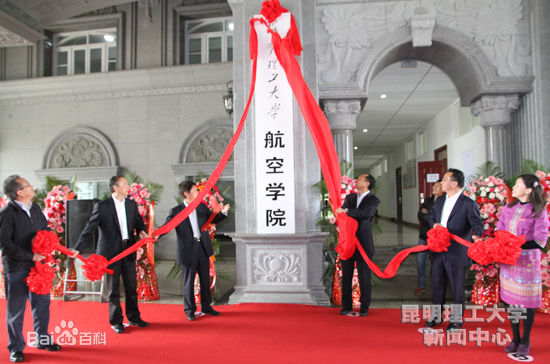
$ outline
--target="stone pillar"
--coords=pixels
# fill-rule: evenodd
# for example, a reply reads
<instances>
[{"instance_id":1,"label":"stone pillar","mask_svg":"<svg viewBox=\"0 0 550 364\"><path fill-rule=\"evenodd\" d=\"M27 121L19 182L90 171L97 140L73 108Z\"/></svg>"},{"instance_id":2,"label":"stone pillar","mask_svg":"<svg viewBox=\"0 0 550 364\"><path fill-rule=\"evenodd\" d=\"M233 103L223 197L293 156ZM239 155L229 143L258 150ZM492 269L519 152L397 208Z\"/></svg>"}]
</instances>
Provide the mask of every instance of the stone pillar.
<instances>
[{"instance_id":1,"label":"stone pillar","mask_svg":"<svg viewBox=\"0 0 550 364\"><path fill-rule=\"evenodd\" d=\"M475 116L479 116L481 126L485 127L486 137L486 150L487 160L494 163L503 170L510 158L510 151L505 148L506 144L505 126L511 122L512 112L518 108L519 104L519 95L500 95L498 96L483 96L477 101L472 104L471 111Z\"/></svg>"},{"instance_id":2,"label":"stone pillar","mask_svg":"<svg viewBox=\"0 0 550 364\"><path fill-rule=\"evenodd\" d=\"M358 116L361 111L361 104L360 100L336 100L332 101L324 101L324 112L330 124L336 149L340 162L345 161L350 163L352 167L349 173L352 178L353 174L353 161L354 155L353 134L356 128L356 124Z\"/></svg>"},{"instance_id":3,"label":"stone pillar","mask_svg":"<svg viewBox=\"0 0 550 364\"><path fill-rule=\"evenodd\" d=\"M319 191L311 187L321 179L320 166L313 141L296 103L294 116L295 222L295 234L258 234L258 224L256 220L256 190L261 187L256 186L255 155L255 115L252 103L244 129L234 151L235 179L235 205L236 233L231 235L236 246L237 283L228 303L259 302L276 302L330 305L322 283L323 264L322 247L326 234L320 232L316 222L319 217L320 205ZM259 13L263 0L228 0L232 9L234 25L234 58L233 62L234 120L235 125L239 122L247 100L251 79L251 66L249 51L250 18ZM304 51L298 59L306 81L313 91L317 92L316 79L316 59L315 28L307 25L315 23L315 2L308 0L281 0L281 5L293 13L300 35Z\"/></svg>"}]
</instances>

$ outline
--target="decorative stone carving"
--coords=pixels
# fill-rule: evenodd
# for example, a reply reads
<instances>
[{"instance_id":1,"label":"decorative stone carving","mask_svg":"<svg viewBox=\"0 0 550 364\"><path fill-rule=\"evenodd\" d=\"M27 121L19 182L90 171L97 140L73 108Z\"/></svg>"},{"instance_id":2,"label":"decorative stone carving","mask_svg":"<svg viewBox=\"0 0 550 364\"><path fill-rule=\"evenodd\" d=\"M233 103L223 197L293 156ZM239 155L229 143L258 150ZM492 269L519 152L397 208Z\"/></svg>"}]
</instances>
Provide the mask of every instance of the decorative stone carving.
<instances>
[{"instance_id":1,"label":"decorative stone carving","mask_svg":"<svg viewBox=\"0 0 550 364\"><path fill-rule=\"evenodd\" d=\"M512 111L516 110L519 106L520 100L518 95L501 95L497 96L484 96L479 100L472 104L471 109L472 114L480 117L480 125L484 127L488 127L503 126L509 124L512 119Z\"/></svg>"},{"instance_id":2,"label":"decorative stone carving","mask_svg":"<svg viewBox=\"0 0 550 364\"><path fill-rule=\"evenodd\" d=\"M215 126L204 131L192 140L187 150L185 161L187 163L216 162L219 161L233 134L233 128L230 126Z\"/></svg>"},{"instance_id":3,"label":"decorative stone carving","mask_svg":"<svg viewBox=\"0 0 550 364\"><path fill-rule=\"evenodd\" d=\"M530 74L531 55L530 36L524 32L528 31L528 19L526 15L526 7L525 0L482 0L473 2L453 0L438 0L434 2L437 13L437 23L455 29L464 33L475 41L484 51L497 69L497 74L502 77L513 76L524 76ZM525 31L520 31L523 24Z\"/></svg>"},{"instance_id":4,"label":"decorative stone carving","mask_svg":"<svg viewBox=\"0 0 550 364\"><path fill-rule=\"evenodd\" d=\"M77 127L65 131L55 137L49 147L44 160L44 169L57 169L61 168L70 169L92 167L97 167L118 166L118 160L114 148L109 140L100 132L94 129L86 127Z\"/></svg>"},{"instance_id":5,"label":"decorative stone carving","mask_svg":"<svg viewBox=\"0 0 550 364\"><path fill-rule=\"evenodd\" d=\"M361 62L364 51L369 49L377 38L382 37L384 33L404 27L407 23L404 17L405 4L400 2L390 4L372 3L362 4L355 7L351 6L344 7L340 5L327 7L322 10L321 23L329 36L325 52L320 54L318 58L322 80L329 83L340 82L346 83L352 81Z\"/></svg>"},{"instance_id":6,"label":"decorative stone carving","mask_svg":"<svg viewBox=\"0 0 550 364\"><path fill-rule=\"evenodd\" d=\"M350 101L345 101L339 100L341 101L326 101L324 104L324 111L326 115L333 114L354 114L358 115L361 111L360 101L356 100Z\"/></svg>"},{"instance_id":7,"label":"decorative stone carving","mask_svg":"<svg viewBox=\"0 0 550 364\"><path fill-rule=\"evenodd\" d=\"M411 31L413 43L413 47L424 47L432 45L432 36L435 24L435 20L436 16L434 9L429 9L425 7L419 7L414 10L413 16L411 18Z\"/></svg>"},{"instance_id":8,"label":"decorative stone carving","mask_svg":"<svg viewBox=\"0 0 550 364\"><path fill-rule=\"evenodd\" d=\"M153 24L152 9L159 5L160 0L139 0L138 4L139 8L145 9L144 10L144 18L142 22L145 25L149 25Z\"/></svg>"},{"instance_id":9,"label":"decorative stone carving","mask_svg":"<svg viewBox=\"0 0 550 364\"><path fill-rule=\"evenodd\" d=\"M357 71L373 44L381 41L388 33L405 28L413 27L413 41L427 44L427 36L431 33L429 21L415 24L415 9L427 3L435 10L435 23L463 33L481 48L495 67L498 75L502 77L514 76L518 77L531 75L531 48L525 0L486 0L474 1L452 0L432 0L427 2L416 1L372 2L345 5L335 4L320 6L321 12L320 20L321 24L319 38L327 46L320 46L319 69L321 81L327 83L352 84L356 77ZM424 34L414 34L425 27Z\"/></svg>"},{"instance_id":10,"label":"decorative stone carving","mask_svg":"<svg viewBox=\"0 0 550 364\"><path fill-rule=\"evenodd\" d=\"M29 46L34 44L26 39L16 34L1 26L0 27L0 48L6 47Z\"/></svg>"},{"instance_id":11,"label":"decorative stone carving","mask_svg":"<svg viewBox=\"0 0 550 364\"><path fill-rule=\"evenodd\" d=\"M106 161L107 159L104 151L98 143L88 137L77 135L56 148L52 154L52 163L50 168L71 168L94 167L106 166Z\"/></svg>"},{"instance_id":12,"label":"decorative stone carving","mask_svg":"<svg viewBox=\"0 0 550 364\"><path fill-rule=\"evenodd\" d=\"M285 283L302 284L302 259L299 251L269 250L261 250L259 249L254 251L252 259L252 267L253 283L258 284Z\"/></svg>"}]
</instances>

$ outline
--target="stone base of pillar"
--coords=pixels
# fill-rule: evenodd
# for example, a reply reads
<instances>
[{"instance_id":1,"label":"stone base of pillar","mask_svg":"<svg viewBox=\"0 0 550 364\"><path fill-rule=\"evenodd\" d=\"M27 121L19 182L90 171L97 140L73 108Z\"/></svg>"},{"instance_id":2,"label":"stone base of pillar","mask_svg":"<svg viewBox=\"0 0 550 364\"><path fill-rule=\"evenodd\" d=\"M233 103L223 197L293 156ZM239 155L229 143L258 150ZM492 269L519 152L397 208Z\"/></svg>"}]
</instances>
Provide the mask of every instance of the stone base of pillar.
<instances>
[{"instance_id":1,"label":"stone base of pillar","mask_svg":"<svg viewBox=\"0 0 550 364\"><path fill-rule=\"evenodd\" d=\"M265 303L291 303L329 306L330 302L322 283L323 266L322 261L322 247L327 234L322 233L261 235L253 234L232 234L233 241L236 245L236 259L237 281L234 292L229 299L229 304L258 302Z\"/></svg>"}]
</instances>

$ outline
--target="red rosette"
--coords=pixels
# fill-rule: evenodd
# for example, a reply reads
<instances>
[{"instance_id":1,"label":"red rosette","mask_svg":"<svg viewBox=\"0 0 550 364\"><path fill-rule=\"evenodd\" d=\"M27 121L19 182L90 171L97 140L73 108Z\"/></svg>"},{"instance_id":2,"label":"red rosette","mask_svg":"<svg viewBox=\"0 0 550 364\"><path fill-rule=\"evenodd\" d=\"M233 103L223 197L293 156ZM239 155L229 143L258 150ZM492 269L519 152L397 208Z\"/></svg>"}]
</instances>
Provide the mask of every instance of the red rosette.
<instances>
[{"instance_id":1,"label":"red rosette","mask_svg":"<svg viewBox=\"0 0 550 364\"><path fill-rule=\"evenodd\" d=\"M56 250L59 242L59 238L56 233L52 231L41 230L37 232L37 233L32 243L32 249L33 253L40 254L47 257L47 256L51 255L54 250Z\"/></svg>"},{"instance_id":2,"label":"red rosette","mask_svg":"<svg viewBox=\"0 0 550 364\"><path fill-rule=\"evenodd\" d=\"M113 274L113 270L107 269L108 263L107 259L103 256L95 254L91 254L82 266L83 269L83 273L91 282L102 279L104 273Z\"/></svg>"},{"instance_id":3,"label":"red rosette","mask_svg":"<svg viewBox=\"0 0 550 364\"><path fill-rule=\"evenodd\" d=\"M450 232L444 227L439 224L428 231L427 236L428 236L427 240L428 250L435 252L443 252L448 250L448 248L451 244L450 240L451 240Z\"/></svg>"},{"instance_id":4,"label":"red rosette","mask_svg":"<svg viewBox=\"0 0 550 364\"><path fill-rule=\"evenodd\" d=\"M43 295L48 294L52 288L54 277L55 279L55 271L48 264L44 264L40 262L36 262L35 267L32 267L29 274L25 280L30 291L36 294Z\"/></svg>"},{"instance_id":5,"label":"red rosette","mask_svg":"<svg viewBox=\"0 0 550 364\"><path fill-rule=\"evenodd\" d=\"M495 261L496 250L498 250L498 246L492 237L484 241L479 241L473 244L469 247L467 252L469 257L478 263L482 265L487 265Z\"/></svg>"},{"instance_id":6,"label":"red rosette","mask_svg":"<svg viewBox=\"0 0 550 364\"><path fill-rule=\"evenodd\" d=\"M279 0L267 0L262 3L261 15L262 15L267 19L269 23L271 23L276 19L284 12L288 12L288 10L280 5L280 4Z\"/></svg>"},{"instance_id":7,"label":"red rosette","mask_svg":"<svg viewBox=\"0 0 550 364\"><path fill-rule=\"evenodd\" d=\"M502 230L498 230L495 234L494 240L498 247L495 252L495 261L502 263L511 265L515 265L516 261L521 256L522 250L521 246L524 244L526 240L525 236L517 236L513 234L508 231Z\"/></svg>"}]
</instances>

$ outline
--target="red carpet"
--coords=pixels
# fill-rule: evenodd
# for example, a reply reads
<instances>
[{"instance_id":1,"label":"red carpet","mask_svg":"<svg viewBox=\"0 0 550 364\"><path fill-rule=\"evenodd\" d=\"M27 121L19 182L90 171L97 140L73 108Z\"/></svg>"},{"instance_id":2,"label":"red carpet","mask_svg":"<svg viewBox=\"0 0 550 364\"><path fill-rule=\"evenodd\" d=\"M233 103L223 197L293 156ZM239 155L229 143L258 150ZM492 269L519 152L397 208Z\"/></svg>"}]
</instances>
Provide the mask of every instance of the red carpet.
<instances>
[{"instance_id":1,"label":"red carpet","mask_svg":"<svg viewBox=\"0 0 550 364\"><path fill-rule=\"evenodd\" d=\"M427 346L422 343L422 334L418 333L419 324L401 323L401 311L397 309L371 309L368 317L352 317L340 316L337 309L302 305L268 304L248 304L217 306L222 315L218 317L204 316L193 322L187 321L181 305L155 304L140 304L142 318L152 323L149 328L127 328L124 334L115 334L107 324L107 305L94 302L64 302L55 300L51 305L50 331L54 332L56 326L60 326L62 320L74 322L73 337L78 341L83 340L82 344L64 346L62 352L52 353L27 347L24 352L27 362L37 363L102 362L109 361L113 363L197 363L335 363L339 362L386 363L514 363L504 355L503 348L489 342L483 342L480 348L470 341L466 346ZM550 358L550 315L537 314L532 336L532 354L537 362L547 362ZM479 327L493 335L499 327L509 331L508 322L502 323L496 320L489 323L469 323L464 326L469 332ZM7 335L4 316L0 328L0 346L4 349L0 354L0 362L8 362ZM105 345L93 343L93 333L97 335L104 333ZM31 329L32 320L28 306L24 332ZM0 300L0 307L5 313L5 300Z\"/></svg>"}]
</instances>

